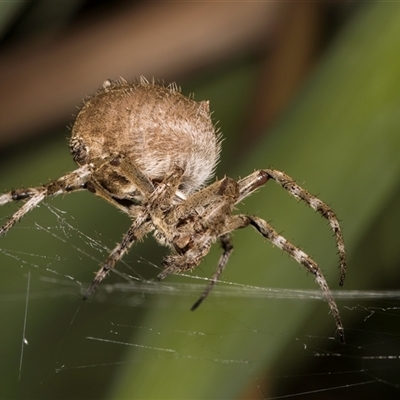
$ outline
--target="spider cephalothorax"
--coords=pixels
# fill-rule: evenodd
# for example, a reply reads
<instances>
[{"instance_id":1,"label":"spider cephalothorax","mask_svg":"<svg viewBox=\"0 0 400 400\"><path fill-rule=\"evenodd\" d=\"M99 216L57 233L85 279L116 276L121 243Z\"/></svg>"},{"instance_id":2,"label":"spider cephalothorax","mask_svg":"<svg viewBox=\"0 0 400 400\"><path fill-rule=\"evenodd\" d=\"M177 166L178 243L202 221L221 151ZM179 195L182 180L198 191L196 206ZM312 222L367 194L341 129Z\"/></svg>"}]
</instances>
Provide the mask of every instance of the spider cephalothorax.
<instances>
[{"instance_id":1,"label":"spider cephalothorax","mask_svg":"<svg viewBox=\"0 0 400 400\"><path fill-rule=\"evenodd\" d=\"M256 216L232 213L236 205L272 178L294 197L302 200L328 220L336 238L340 261L340 285L344 282L346 264L343 238L336 215L329 206L297 185L291 178L282 172L269 169L259 170L238 181L226 177L207 186L206 182L212 177L220 152L220 139L212 123L208 102L197 102L181 94L176 85L164 86L149 82L142 78L138 83L128 83L123 80L105 81L102 88L84 103L74 122L70 144L71 153L79 168L58 179L40 187L14 190L0 196L0 205L13 201L26 200L24 204L0 230L0 236L8 231L16 222L48 196L80 190L90 190L124 212L132 219L132 224L120 243L110 253L84 296L88 297L135 242L152 232L159 243L171 248L171 254L163 259L163 270L158 276L161 280L170 274L191 270L197 266L209 251L212 244L219 240L223 250L216 271L202 295L192 308L197 308L217 282L232 252L232 247L229 234L233 231L250 225L275 245L286 252L311 273L322 290L332 312L340 339L344 340L343 327L338 309L323 275L317 264L306 254L277 233L267 222Z\"/></svg>"}]
</instances>

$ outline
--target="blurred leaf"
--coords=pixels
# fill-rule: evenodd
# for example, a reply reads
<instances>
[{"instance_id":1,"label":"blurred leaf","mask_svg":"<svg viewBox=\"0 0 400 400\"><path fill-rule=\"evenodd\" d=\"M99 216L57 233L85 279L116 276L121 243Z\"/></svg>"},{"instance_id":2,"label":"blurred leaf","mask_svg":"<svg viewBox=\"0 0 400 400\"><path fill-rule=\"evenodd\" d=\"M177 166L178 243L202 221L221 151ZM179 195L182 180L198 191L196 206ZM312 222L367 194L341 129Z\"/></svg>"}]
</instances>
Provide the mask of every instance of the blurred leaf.
<instances>
[{"instance_id":1,"label":"blurred leaf","mask_svg":"<svg viewBox=\"0 0 400 400\"><path fill-rule=\"evenodd\" d=\"M379 271L358 264L354 256L356 248L385 206L398 191L400 170L400 9L395 3L367 6L346 28L286 116L270 136L260 143L246 162L236 167L236 174L243 176L258 168L272 167L284 170L306 188L330 204L341 218L349 255L349 277L346 288L360 288L372 283ZM211 295L195 314L188 311L196 297L159 295L141 325L148 327L132 339L136 346L125 356L128 363L120 372L111 398L161 398L166 399L195 398L237 398L249 383L255 381L262 370L273 365L298 335L324 332L333 337L335 326L326 304L299 300L267 300L262 297L229 299ZM332 287L336 289L338 276L334 242L324 221L305 207L301 207L270 183L240 207L244 212L255 213L268 220L289 239L300 245L319 262ZM293 262L266 243L251 229L235 234L235 253L223 277L228 281L265 287L300 288L316 288L312 278ZM205 276L210 276L217 258L214 253L203 266ZM346 319L346 309L340 307L345 326L351 323ZM170 281L180 281L184 278L174 277ZM193 332L192 340L188 339L188 332ZM150 330L163 333L155 336Z\"/></svg>"}]
</instances>

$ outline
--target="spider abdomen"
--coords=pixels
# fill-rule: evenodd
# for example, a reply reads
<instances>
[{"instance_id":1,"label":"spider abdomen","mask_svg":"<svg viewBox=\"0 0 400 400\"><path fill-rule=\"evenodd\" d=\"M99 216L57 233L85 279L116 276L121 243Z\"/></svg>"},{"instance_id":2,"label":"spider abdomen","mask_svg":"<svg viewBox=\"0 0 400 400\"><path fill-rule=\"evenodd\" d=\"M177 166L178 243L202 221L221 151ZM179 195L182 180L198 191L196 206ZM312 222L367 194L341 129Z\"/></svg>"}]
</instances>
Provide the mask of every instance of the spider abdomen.
<instances>
[{"instance_id":1,"label":"spider abdomen","mask_svg":"<svg viewBox=\"0 0 400 400\"><path fill-rule=\"evenodd\" d=\"M142 80L136 83L128 83L122 80L105 82L100 90L87 100L78 114L72 129L70 147L74 160L81 166L98 160L122 154L136 164L143 173L152 181L162 181L176 164L184 170L181 191L189 194L199 189L212 176L219 157L220 147L219 137L212 122L208 102L197 102L181 94L175 85L163 86Z\"/></svg>"}]
</instances>

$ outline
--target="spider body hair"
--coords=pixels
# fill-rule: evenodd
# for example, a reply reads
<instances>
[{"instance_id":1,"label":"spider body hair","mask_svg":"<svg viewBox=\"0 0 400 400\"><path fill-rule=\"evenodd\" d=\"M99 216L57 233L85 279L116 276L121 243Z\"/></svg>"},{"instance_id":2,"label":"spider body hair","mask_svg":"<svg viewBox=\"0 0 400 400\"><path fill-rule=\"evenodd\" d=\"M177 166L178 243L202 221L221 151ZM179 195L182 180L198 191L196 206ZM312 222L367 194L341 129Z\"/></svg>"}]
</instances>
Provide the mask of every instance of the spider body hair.
<instances>
[{"instance_id":1,"label":"spider body hair","mask_svg":"<svg viewBox=\"0 0 400 400\"><path fill-rule=\"evenodd\" d=\"M175 165L184 170L180 190L186 197L203 186L214 174L221 149L221 136L215 132L208 101L197 102L181 94L175 84L164 86L151 83L142 78L134 83L129 83L122 79L105 81L102 88L85 101L73 125L70 143L70 150L75 161L81 166L97 160L115 156L123 156L132 161L150 181L161 182Z\"/></svg>"},{"instance_id":2,"label":"spider body hair","mask_svg":"<svg viewBox=\"0 0 400 400\"><path fill-rule=\"evenodd\" d=\"M257 170L238 181L227 177L205 186L206 182L213 176L221 148L221 139L212 122L208 101L197 102L181 94L175 84L167 86L150 83L143 78L130 84L123 80L105 81L102 88L86 101L79 112L72 128L70 147L73 158L79 166L76 170L37 188L19 189L0 195L0 205L20 200L26 201L0 229L0 236L8 232L15 223L47 197L86 189L99 196L131 217L131 226L105 260L83 298L88 297L136 242L152 232L159 243L170 248L171 254L163 259L163 270L157 277L162 280L171 274L192 270L197 267L217 240L222 244L222 253L216 270L208 285L192 308L196 309L208 295L219 279L233 250L229 234L237 229L251 226L265 238L290 256L312 274L331 310L340 340L344 342L344 330L338 308L327 283L317 263L304 252L276 232L272 226L259 217L243 214L234 214L235 206L272 179L295 198L304 202L328 221L335 237L339 255L340 275L339 284L343 285L346 269L346 256L343 237L336 214L328 205L302 188L290 177L281 171L270 169Z\"/></svg>"}]
</instances>

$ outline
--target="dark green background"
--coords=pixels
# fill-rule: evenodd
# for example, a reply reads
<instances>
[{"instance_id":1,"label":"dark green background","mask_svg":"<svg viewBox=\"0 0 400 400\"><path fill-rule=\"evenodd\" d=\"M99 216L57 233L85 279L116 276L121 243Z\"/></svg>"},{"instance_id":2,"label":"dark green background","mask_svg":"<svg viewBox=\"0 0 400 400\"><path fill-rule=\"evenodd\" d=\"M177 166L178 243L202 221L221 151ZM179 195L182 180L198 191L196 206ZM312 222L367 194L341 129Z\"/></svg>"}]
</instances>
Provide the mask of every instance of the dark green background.
<instances>
[{"instance_id":1,"label":"dark green background","mask_svg":"<svg viewBox=\"0 0 400 400\"><path fill-rule=\"evenodd\" d=\"M373 299L373 292L381 290L388 295L399 288L400 102L400 8L398 4L368 5L355 14L331 45L304 88L274 129L249 152L240 153L235 146L239 139L237 127L244 121L257 63L251 60L241 60L204 77L183 84L184 93L194 92L196 100L209 99L225 138L218 175L244 176L259 168L272 167L283 170L331 205L341 219L349 258L348 275L344 290L335 294L346 330L347 344L342 347L334 338L334 321L313 280L303 269L249 228L234 235L235 252L222 278L230 284L221 284L195 313L188 312L206 282L190 277L171 276L166 282L147 284L136 278L153 279L164 253L151 238L135 247L117 268L122 273L131 275L134 286L117 286L127 282L126 276L112 275L89 302L81 303L81 288L85 288L101 262L129 225L127 217L87 192L54 199L32 212L0 241L0 313L2 324L0 344L0 385L3 398L131 398L208 399L239 398L248 388L259 387L258 397L322 390L333 397L394 398L399 392L399 361L384 358L389 355L398 356L399 346L398 299L396 293L387 299ZM240 206L241 211L259 215L317 260L333 290L338 289L337 257L334 240L325 221L302 204L298 204L276 185L270 183ZM55 139L33 145L10 156L4 154L1 163L1 189L39 184L75 168L69 155L65 129ZM211 277L219 255L217 246L192 276ZM30 344L25 346L20 380L18 380L28 273L31 279L25 337ZM2 206L0 217L3 222L19 205ZM290 290L315 289L315 300L308 294L303 298ZM262 288L243 292L247 285ZM270 389L263 393L266 378Z\"/></svg>"}]
</instances>

